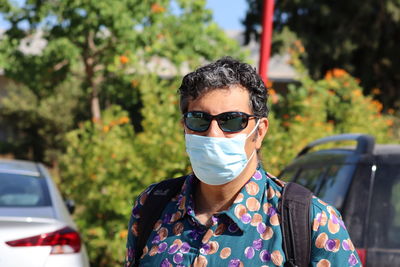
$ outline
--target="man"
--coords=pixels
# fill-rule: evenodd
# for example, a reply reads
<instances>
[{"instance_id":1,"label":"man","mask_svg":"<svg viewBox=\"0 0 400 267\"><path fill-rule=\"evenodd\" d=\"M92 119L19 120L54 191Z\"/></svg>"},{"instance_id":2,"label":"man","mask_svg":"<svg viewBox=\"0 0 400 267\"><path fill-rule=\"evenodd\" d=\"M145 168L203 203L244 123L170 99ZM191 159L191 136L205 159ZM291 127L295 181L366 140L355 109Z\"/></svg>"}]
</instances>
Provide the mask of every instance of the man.
<instances>
[{"instance_id":1,"label":"man","mask_svg":"<svg viewBox=\"0 0 400 267\"><path fill-rule=\"evenodd\" d=\"M283 248L278 206L285 184L272 176L261 167L257 153L268 130L267 91L261 79L250 65L226 57L200 68L184 77L180 89L180 107L183 114L183 125L185 133L186 147L194 173L188 175L180 192L168 202L161 216L154 226L143 251L134 251L138 235L137 225L140 220L139 211L154 185L150 186L137 200L130 219L127 249L126 266L132 263L137 253L141 254L139 266L283 266L286 260ZM310 216L312 224L311 238L312 244L310 266L360 266L359 259L338 212L314 196L311 203Z\"/></svg>"}]
</instances>

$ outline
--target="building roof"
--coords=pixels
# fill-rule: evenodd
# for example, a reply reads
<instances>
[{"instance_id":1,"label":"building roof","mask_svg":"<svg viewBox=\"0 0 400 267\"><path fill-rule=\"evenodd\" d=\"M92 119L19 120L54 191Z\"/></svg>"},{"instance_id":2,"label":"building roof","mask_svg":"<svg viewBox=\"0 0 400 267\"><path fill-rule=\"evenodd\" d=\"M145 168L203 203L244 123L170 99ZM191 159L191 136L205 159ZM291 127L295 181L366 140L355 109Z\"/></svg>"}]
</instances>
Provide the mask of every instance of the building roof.
<instances>
[{"instance_id":1,"label":"building roof","mask_svg":"<svg viewBox=\"0 0 400 267\"><path fill-rule=\"evenodd\" d=\"M296 80L296 73L293 67L288 62L290 58L288 54L279 55L277 54L271 57L268 68L268 78L273 81L278 82L288 82ZM189 66L184 64L178 69L170 62L166 59L158 57L154 57L150 62L143 63L148 70L152 70L156 72L161 76L165 77L169 77L186 73L190 71ZM243 45L244 41L244 36L242 31L236 30L229 30L225 32L231 38L236 40L243 49L249 51L249 57L248 62L258 69L259 59L259 43L253 40L247 45ZM43 32L39 31L22 39L19 49L25 54L36 55L40 54L47 44L46 40L42 38L41 39ZM4 30L0 29L0 39ZM4 74L3 70L0 68L0 75Z\"/></svg>"},{"instance_id":2,"label":"building roof","mask_svg":"<svg viewBox=\"0 0 400 267\"><path fill-rule=\"evenodd\" d=\"M275 54L270 58L267 75L269 79L273 81L284 82L288 82L296 80L296 72L292 66L288 63L290 59L289 54ZM230 30L226 31L227 35L233 39L237 40L242 47L250 52L249 58L250 64L251 64L258 69L259 63L260 48L260 44L254 40L251 40L248 45L244 45L244 35L242 31L236 30Z\"/></svg>"}]
</instances>

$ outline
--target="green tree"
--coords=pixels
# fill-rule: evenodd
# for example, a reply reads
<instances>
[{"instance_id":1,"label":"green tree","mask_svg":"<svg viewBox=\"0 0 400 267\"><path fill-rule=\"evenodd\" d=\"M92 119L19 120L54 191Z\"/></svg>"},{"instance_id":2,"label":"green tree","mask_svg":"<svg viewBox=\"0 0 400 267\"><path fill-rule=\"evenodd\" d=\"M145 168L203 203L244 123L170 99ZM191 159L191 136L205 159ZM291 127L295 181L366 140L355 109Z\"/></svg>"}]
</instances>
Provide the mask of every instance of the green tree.
<instances>
[{"instance_id":1,"label":"green tree","mask_svg":"<svg viewBox=\"0 0 400 267\"><path fill-rule=\"evenodd\" d=\"M38 1L28 0L20 6L12 5L13 1L0 0L0 13L12 26L4 32L0 45L0 65L7 77L27 87L39 101L57 93L55 88L71 80L81 90L79 108L72 116L75 124L80 120L92 117L99 121L102 108L115 104L121 105L125 109L129 109L133 124L140 130L142 117L139 111L141 106L139 92L132 78L150 72L162 73L166 67L168 76L182 75L182 69L192 68L203 62L225 54L238 55L238 45L227 37L212 20L211 12L205 8L205 0L160 0L144 1L132 0L112 1L107 0L85 1L74 0L62 1ZM47 44L40 53L30 54L21 52L21 43L38 33ZM35 151L48 149L44 144L39 143L33 146ZM41 131L40 125L27 131L28 135ZM61 127L59 132L63 134L65 127ZM39 155L35 160L44 160ZM168 63L159 66L160 61Z\"/></svg>"},{"instance_id":2,"label":"green tree","mask_svg":"<svg viewBox=\"0 0 400 267\"><path fill-rule=\"evenodd\" d=\"M117 106L112 106L103 113L103 120L95 122L89 121L80 124L79 128L68 133L66 139L68 145L66 153L61 158L61 175L58 182L64 195L75 200L77 207L75 214L75 219L80 229L86 244L92 266L116 266L118 261L120 266L124 256L124 241L126 237L126 226L132 204L131 197L137 195L144 186L149 182L145 176L145 166L139 151L135 148L133 142L135 135L126 112Z\"/></svg>"},{"instance_id":3,"label":"green tree","mask_svg":"<svg viewBox=\"0 0 400 267\"><path fill-rule=\"evenodd\" d=\"M78 111L83 109L79 100L82 96L82 93L73 81L67 81L62 84L54 88L54 94L43 96L36 95L27 86L11 84L8 89L0 100L0 119L4 125L10 125L17 129L7 142L8 150L4 151L0 151L0 153L10 152L19 158L28 157L35 160L41 161L44 159L53 166L57 165L57 158L60 152L64 147L64 134L72 129L75 123L75 115Z\"/></svg>"},{"instance_id":4,"label":"green tree","mask_svg":"<svg viewBox=\"0 0 400 267\"><path fill-rule=\"evenodd\" d=\"M274 33L279 34L287 27L297 35L304 45L307 54L303 56L303 61L309 70L312 77L316 79L322 78L328 70L335 68L342 68L361 80L361 84L365 89L365 93L371 93L374 89L378 88L383 92L376 97L384 103L386 108L400 107L400 93L398 89L400 85L400 62L398 55L398 45L400 38L400 2L396 0L379 1L369 0L361 2L357 1L335 1L283 0L276 2L274 17ZM247 0L249 8L243 23L246 28L247 39L254 35L258 36L262 13L262 0Z\"/></svg>"},{"instance_id":5,"label":"green tree","mask_svg":"<svg viewBox=\"0 0 400 267\"><path fill-rule=\"evenodd\" d=\"M264 161L272 173L277 173L295 157L297 153L309 143L323 137L335 134L348 133L364 133L372 135L376 138L376 142L381 143L399 142L392 126L394 118L389 115L382 114L382 104L378 101L373 99L371 95L364 95L358 80L342 69L329 70L323 79L313 80L299 58L304 50L300 42L298 41L291 46L290 53L292 57L291 62L299 75L299 85L290 85L287 95L283 97L271 89L270 94L271 107L270 126L263 148ZM346 143L346 145L354 145L354 143Z\"/></svg>"}]
</instances>

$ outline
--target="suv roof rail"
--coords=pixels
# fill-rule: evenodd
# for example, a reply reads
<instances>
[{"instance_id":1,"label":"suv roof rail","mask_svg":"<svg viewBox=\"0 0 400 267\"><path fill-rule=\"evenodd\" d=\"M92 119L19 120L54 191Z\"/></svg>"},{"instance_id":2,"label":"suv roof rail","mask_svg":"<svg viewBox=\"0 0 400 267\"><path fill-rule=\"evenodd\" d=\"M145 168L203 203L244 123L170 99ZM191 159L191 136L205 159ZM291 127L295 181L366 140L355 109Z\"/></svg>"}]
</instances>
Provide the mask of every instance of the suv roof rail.
<instances>
[{"instance_id":1,"label":"suv roof rail","mask_svg":"<svg viewBox=\"0 0 400 267\"><path fill-rule=\"evenodd\" d=\"M319 145L331 142L344 141L357 141L357 145L355 151L355 153L360 154L369 154L373 152L374 147L375 143L375 139L373 136L365 134L355 133L353 134L343 134L335 135L319 139L309 144L300 151L297 156L298 157L305 154L312 148Z\"/></svg>"}]
</instances>

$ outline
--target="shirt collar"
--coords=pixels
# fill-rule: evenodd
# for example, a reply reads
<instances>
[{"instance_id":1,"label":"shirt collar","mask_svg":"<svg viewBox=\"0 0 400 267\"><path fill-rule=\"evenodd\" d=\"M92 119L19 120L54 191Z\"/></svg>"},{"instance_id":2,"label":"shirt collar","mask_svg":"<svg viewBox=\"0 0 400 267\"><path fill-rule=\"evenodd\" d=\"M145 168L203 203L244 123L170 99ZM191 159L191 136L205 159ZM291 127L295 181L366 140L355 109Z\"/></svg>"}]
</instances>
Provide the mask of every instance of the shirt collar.
<instances>
[{"instance_id":1,"label":"shirt collar","mask_svg":"<svg viewBox=\"0 0 400 267\"><path fill-rule=\"evenodd\" d=\"M190 216L195 217L193 201L193 198L194 186L197 181L195 180L197 180L193 174L189 174L186 178L180 194L179 193L176 206L177 212L180 211L180 217L176 219L181 219L187 214Z\"/></svg>"},{"instance_id":2,"label":"shirt collar","mask_svg":"<svg viewBox=\"0 0 400 267\"><path fill-rule=\"evenodd\" d=\"M260 215L255 214L262 212L264 195L266 187L266 183L267 175L260 165L258 166L255 172L252 176L240 191L235 200L229 209L220 213L227 215L240 230L244 231L255 222ZM192 174L187 176L181 191L181 192L178 196L176 207L180 214L178 220L183 218L187 214L188 216L195 217L193 201L193 195L195 187L198 182L197 178ZM270 213L274 212L272 209Z\"/></svg>"}]
</instances>

